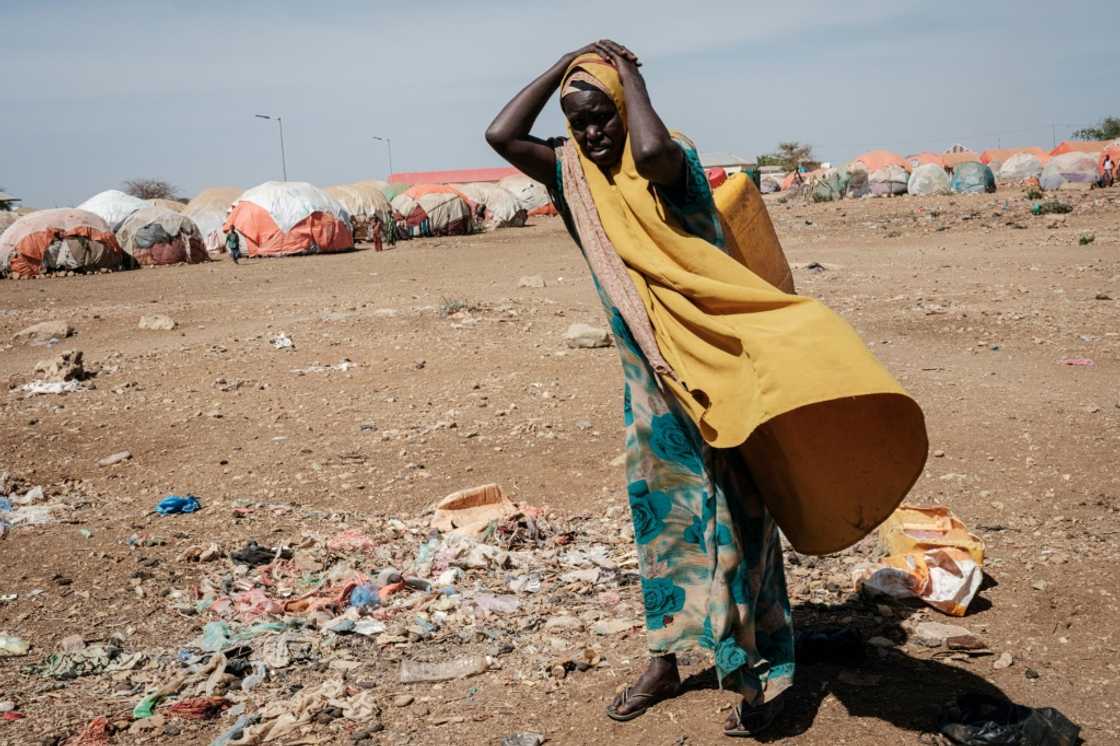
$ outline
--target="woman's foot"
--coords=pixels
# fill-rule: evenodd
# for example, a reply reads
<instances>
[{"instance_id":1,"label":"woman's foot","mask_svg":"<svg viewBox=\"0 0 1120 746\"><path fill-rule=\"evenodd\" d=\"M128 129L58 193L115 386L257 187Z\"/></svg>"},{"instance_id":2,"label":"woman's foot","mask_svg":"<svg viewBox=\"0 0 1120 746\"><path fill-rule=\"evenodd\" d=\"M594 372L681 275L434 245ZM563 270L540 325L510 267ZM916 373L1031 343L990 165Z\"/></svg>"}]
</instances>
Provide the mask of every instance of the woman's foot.
<instances>
[{"instance_id":1,"label":"woman's foot","mask_svg":"<svg viewBox=\"0 0 1120 746\"><path fill-rule=\"evenodd\" d=\"M755 737L762 734L772 726L784 707L785 697L780 696L763 704L751 706L744 702L732 709L724 725L725 735L732 737Z\"/></svg>"},{"instance_id":2,"label":"woman's foot","mask_svg":"<svg viewBox=\"0 0 1120 746\"><path fill-rule=\"evenodd\" d=\"M614 720L621 722L629 721L639 716L652 706L677 694L681 683L675 655L652 657L648 668L631 687L627 687L617 695L607 709L608 716Z\"/></svg>"}]
</instances>

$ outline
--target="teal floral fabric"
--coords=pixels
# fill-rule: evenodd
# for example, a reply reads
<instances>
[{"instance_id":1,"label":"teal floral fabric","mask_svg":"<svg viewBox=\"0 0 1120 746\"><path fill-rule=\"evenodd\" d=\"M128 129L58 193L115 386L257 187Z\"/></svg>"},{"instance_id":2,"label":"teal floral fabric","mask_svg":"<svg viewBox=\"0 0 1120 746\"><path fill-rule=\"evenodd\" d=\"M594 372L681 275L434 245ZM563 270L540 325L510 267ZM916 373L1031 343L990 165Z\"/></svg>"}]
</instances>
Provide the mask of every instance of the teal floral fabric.
<instances>
[{"instance_id":1,"label":"teal floral fabric","mask_svg":"<svg viewBox=\"0 0 1120 746\"><path fill-rule=\"evenodd\" d=\"M628 496L639 560L648 647L652 654L677 653L700 649L710 653L722 686L740 693L749 704L760 704L778 695L792 683L794 668L793 632L779 534L738 451L711 449L702 439L696 427L667 392L663 392L618 310L614 308L595 280L621 359L624 376L623 412L626 429ZM695 151L683 143L688 171L684 186L658 194L675 223L721 247L722 237L710 190ZM554 204L572 230L559 179L551 188Z\"/></svg>"}]
</instances>

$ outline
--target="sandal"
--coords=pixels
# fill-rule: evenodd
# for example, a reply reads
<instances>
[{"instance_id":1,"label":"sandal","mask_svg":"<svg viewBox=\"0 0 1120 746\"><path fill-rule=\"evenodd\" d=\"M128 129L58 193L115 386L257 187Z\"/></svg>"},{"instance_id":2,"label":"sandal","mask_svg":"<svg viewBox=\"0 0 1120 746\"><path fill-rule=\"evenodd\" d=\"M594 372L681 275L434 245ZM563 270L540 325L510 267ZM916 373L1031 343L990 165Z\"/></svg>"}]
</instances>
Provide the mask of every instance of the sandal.
<instances>
[{"instance_id":1,"label":"sandal","mask_svg":"<svg viewBox=\"0 0 1120 746\"><path fill-rule=\"evenodd\" d=\"M755 737L762 734L772 726L784 707L784 698L780 697L762 705L754 706L745 706L741 704L735 708L736 722L734 728L724 728L724 735L731 737Z\"/></svg>"},{"instance_id":2,"label":"sandal","mask_svg":"<svg viewBox=\"0 0 1120 746\"><path fill-rule=\"evenodd\" d=\"M661 702L674 697L679 693L680 685L679 683L665 689L651 693L632 693L631 687L627 687L623 690L621 698L617 704L613 702L605 709L609 718L618 722L627 722L641 716L650 708ZM639 708L624 714L618 712L617 707L622 705L639 702L644 703Z\"/></svg>"}]
</instances>

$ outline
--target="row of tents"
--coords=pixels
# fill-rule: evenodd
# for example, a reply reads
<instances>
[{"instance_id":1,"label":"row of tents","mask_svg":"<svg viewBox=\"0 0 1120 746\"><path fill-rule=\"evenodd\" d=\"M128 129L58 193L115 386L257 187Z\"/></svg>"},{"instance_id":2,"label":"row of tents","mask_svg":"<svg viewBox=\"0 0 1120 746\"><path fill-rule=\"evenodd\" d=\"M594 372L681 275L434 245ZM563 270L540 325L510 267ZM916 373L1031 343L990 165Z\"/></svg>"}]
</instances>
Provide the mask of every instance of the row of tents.
<instances>
[{"instance_id":1,"label":"row of tents","mask_svg":"<svg viewBox=\"0 0 1120 746\"><path fill-rule=\"evenodd\" d=\"M865 153L838 168L823 169L807 173L791 173L783 177L763 176L759 188L765 193L796 190L820 202L847 197L994 192L999 184L1011 186L1034 185L1048 191L1070 188L1085 188L1102 180L1107 163L1112 163L1112 176L1120 176L1120 140L1114 141L1065 141L1048 153L1036 147L990 149L979 153L957 146L944 153L923 152L904 157L888 150L876 150Z\"/></svg>"},{"instance_id":2,"label":"row of tents","mask_svg":"<svg viewBox=\"0 0 1120 746\"><path fill-rule=\"evenodd\" d=\"M246 191L233 187L206 188L186 204L169 200L143 200L115 190L101 192L74 208L39 210L23 215L0 234L0 275L27 277L58 271L92 271L152 265L203 262L224 251L228 233L237 232L242 252L252 256L277 256L344 251L353 248L356 241L372 241L376 246L420 236L459 235L524 224L528 216L555 213L545 186L516 172L495 183L413 184L364 181L321 189L306 182L266 182Z\"/></svg>"}]
</instances>

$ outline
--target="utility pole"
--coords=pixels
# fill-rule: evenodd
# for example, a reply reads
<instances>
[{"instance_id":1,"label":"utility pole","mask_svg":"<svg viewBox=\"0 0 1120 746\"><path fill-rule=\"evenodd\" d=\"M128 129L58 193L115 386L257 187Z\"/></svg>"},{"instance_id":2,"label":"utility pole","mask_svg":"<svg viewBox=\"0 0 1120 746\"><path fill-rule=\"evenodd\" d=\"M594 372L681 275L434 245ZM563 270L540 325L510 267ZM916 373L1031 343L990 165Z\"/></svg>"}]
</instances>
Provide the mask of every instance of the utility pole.
<instances>
[{"instance_id":1,"label":"utility pole","mask_svg":"<svg viewBox=\"0 0 1120 746\"><path fill-rule=\"evenodd\" d=\"M273 120L277 121L279 128L280 147L281 151L283 180L287 182L286 159L282 119L279 115L275 116L256 114L255 117L267 120Z\"/></svg>"},{"instance_id":2,"label":"utility pole","mask_svg":"<svg viewBox=\"0 0 1120 746\"><path fill-rule=\"evenodd\" d=\"M389 173L386 179L387 181L389 176L391 176L393 172L391 138L378 136L372 136L372 139L383 142L387 145L388 161Z\"/></svg>"}]
</instances>

